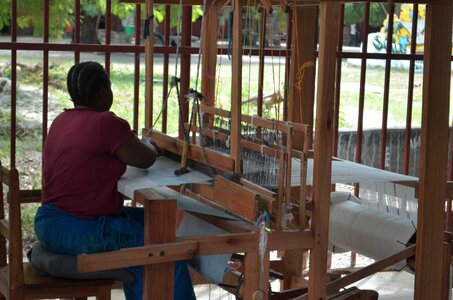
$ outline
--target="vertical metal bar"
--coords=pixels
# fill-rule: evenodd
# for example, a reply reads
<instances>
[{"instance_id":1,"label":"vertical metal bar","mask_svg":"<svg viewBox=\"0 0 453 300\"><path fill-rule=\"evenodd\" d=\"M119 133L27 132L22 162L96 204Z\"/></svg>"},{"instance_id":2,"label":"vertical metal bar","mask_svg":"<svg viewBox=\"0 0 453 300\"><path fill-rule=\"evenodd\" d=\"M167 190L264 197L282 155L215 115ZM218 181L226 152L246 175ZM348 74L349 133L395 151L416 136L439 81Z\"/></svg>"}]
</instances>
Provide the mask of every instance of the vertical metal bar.
<instances>
[{"instance_id":1,"label":"vertical metal bar","mask_svg":"<svg viewBox=\"0 0 453 300\"><path fill-rule=\"evenodd\" d=\"M135 51L134 56L134 93L133 100L134 104L133 105L133 129L138 133L139 109L139 98L140 76L140 53ZM141 34L140 30L141 26L141 5L136 3L135 10L135 45L139 47L141 39Z\"/></svg>"},{"instance_id":2,"label":"vertical metal bar","mask_svg":"<svg viewBox=\"0 0 453 300\"><path fill-rule=\"evenodd\" d=\"M287 38L286 43L285 68L285 75L284 98L284 115L283 117L286 122L288 119L288 103L289 103L288 99L289 91L290 73L291 67L290 68L291 60L291 53L290 48L292 41L292 21L293 13L292 9L288 6L286 8L287 21L286 24L286 34Z\"/></svg>"},{"instance_id":3,"label":"vertical metal bar","mask_svg":"<svg viewBox=\"0 0 453 300\"><path fill-rule=\"evenodd\" d=\"M167 121L168 107L167 109L168 101L168 93L169 71L169 54L165 52L163 60L163 90L162 95L163 99L162 120L162 132L167 134ZM169 46L170 44L170 21L171 5L166 5L165 9L164 32L164 45Z\"/></svg>"},{"instance_id":4,"label":"vertical metal bar","mask_svg":"<svg viewBox=\"0 0 453 300\"><path fill-rule=\"evenodd\" d=\"M385 69L384 90L382 121L380 141L380 168L385 169L386 152L387 138L387 127L388 115L389 97L390 81L391 63L392 43L393 37L394 17L395 6L393 2L390 1L388 26L387 37L386 62Z\"/></svg>"},{"instance_id":5,"label":"vertical metal bar","mask_svg":"<svg viewBox=\"0 0 453 300\"><path fill-rule=\"evenodd\" d=\"M74 36L73 37L73 41L76 45L80 43L81 28L80 30L80 11L81 9L80 0L75 0L74 19L75 17L75 28L73 32ZM75 63L79 63L80 61L80 51L75 51L74 56Z\"/></svg>"},{"instance_id":6,"label":"vertical metal bar","mask_svg":"<svg viewBox=\"0 0 453 300\"><path fill-rule=\"evenodd\" d=\"M261 12L261 28L259 46L260 51L259 52L259 64L258 83L257 106L257 112L258 116L262 117L263 103L263 92L264 70L264 50L266 31L266 23L267 13L265 9L263 8Z\"/></svg>"},{"instance_id":7,"label":"vertical metal bar","mask_svg":"<svg viewBox=\"0 0 453 300\"><path fill-rule=\"evenodd\" d=\"M105 30L105 44L110 46L111 42L111 26L112 20L111 15L112 17L111 10L111 0L107 0L106 3L106 9ZM105 68L108 74L110 74L110 58L111 56L110 51L106 50L105 53Z\"/></svg>"},{"instance_id":8,"label":"vertical metal bar","mask_svg":"<svg viewBox=\"0 0 453 300\"><path fill-rule=\"evenodd\" d=\"M15 169L16 163L16 132L17 118L16 120L17 112L17 51L12 49L11 54L11 120L10 127L11 132L10 141L10 167ZM13 43L17 42L17 1L12 1L11 24L11 40Z\"/></svg>"},{"instance_id":9,"label":"vertical metal bar","mask_svg":"<svg viewBox=\"0 0 453 300\"><path fill-rule=\"evenodd\" d=\"M364 10L364 27L362 39L363 43L361 63L360 78L359 96L358 119L357 136L356 153L355 162L360 163L362 162L362 151L363 129L363 120L365 97L365 93L367 62L367 53L368 33L369 29L370 7L370 3L366 3Z\"/></svg>"},{"instance_id":10,"label":"vertical metal bar","mask_svg":"<svg viewBox=\"0 0 453 300\"><path fill-rule=\"evenodd\" d=\"M42 129L42 143L44 146L44 142L47 135L48 121L48 93L49 71L49 51L45 50L43 54L43 109L42 122L43 120ZM43 41L46 45L49 41L49 33L50 11L49 13L50 7L50 0L44 0L44 31Z\"/></svg>"},{"instance_id":11,"label":"vertical metal bar","mask_svg":"<svg viewBox=\"0 0 453 300\"><path fill-rule=\"evenodd\" d=\"M405 175L409 174L410 156L410 146L412 119L413 97L414 82L415 66L415 59L411 58L410 61L409 71L408 92L407 104L406 121L406 128L405 137L404 152L403 171ZM416 46L418 15L418 11L419 7L418 4L413 4L412 24L411 45L411 49L410 51L411 55L415 55L416 51Z\"/></svg>"},{"instance_id":12,"label":"vertical metal bar","mask_svg":"<svg viewBox=\"0 0 453 300\"><path fill-rule=\"evenodd\" d=\"M332 156L337 156L338 150L338 141L339 119L340 102L341 86L341 74L342 58L337 56L336 61L335 86L334 105L333 139L332 152ZM341 52L343 51L343 40L344 8L344 4L341 4L340 14L339 19L339 24L338 47L338 51Z\"/></svg>"}]
</instances>

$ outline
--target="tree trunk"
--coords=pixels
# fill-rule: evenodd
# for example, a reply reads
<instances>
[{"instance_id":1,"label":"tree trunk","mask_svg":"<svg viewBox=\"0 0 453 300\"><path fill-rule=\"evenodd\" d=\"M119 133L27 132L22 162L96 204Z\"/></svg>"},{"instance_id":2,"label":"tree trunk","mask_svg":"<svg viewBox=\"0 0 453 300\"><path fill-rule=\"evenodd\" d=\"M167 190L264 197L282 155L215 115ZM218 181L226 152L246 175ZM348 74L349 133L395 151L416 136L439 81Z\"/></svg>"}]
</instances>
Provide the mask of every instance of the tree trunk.
<instances>
[{"instance_id":1,"label":"tree trunk","mask_svg":"<svg viewBox=\"0 0 453 300\"><path fill-rule=\"evenodd\" d=\"M81 38L80 36L81 43L92 44L100 44L99 37L98 39L97 29L99 22L99 16L90 16L86 14L82 11L81 14Z\"/></svg>"}]
</instances>

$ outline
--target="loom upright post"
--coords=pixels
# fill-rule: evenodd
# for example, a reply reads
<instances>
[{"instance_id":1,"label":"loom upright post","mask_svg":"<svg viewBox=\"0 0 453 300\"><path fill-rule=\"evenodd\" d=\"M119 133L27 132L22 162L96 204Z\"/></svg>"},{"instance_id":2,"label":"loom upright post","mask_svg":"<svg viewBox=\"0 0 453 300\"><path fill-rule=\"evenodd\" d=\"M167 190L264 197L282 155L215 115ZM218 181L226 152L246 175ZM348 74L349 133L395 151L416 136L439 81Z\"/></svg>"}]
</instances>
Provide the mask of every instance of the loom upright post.
<instances>
[{"instance_id":1,"label":"loom upright post","mask_svg":"<svg viewBox=\"0 0 453 300\"><path fill-rule=\"evenodd\" d=\"M183 5L182 9L181 32L181 45L180 49L181 53L180 78L180 107L182 108L182 112L183 120L180 121L179 136L180 139L184 139L184 131L183 124L187 123L189 119L189 104L186 97L190 89L191 55L185 50L191 47L192 27L192 22L191 18L192 14L192 6L188 5Z\"/></svg>"},{"instance_id":2,"label":"loom upright post","mask_svg":"<svg viewBox=\"0 0 453 300\"><path fill-rule=\"evenodd\" d=\"M418 222L416 256L415 290L414 299L441 299L442 281L443 240L447 169L449 112L451 66L449 62L451 58L451 41L452 23L444 20L452 20L452 1L431 3L428 0L426 18L424 60L422 118L420 160L420 176L418 198Z\"/></svg>"},{"instance_id":3,"label":"loom upright post","mask_svg":"<svg viewBox=\"0 0 453 300\"><path fill-rule=\"evenodd\" d=\"M316 58L315 54L316 42L317 12L318 8L314 6L293 7L293 20L291 44L291 57L289 87L288 112L288 120L298 123L309 124L310 138L309 144L311 147L312 132L314 116L313 112L315 93L315 65ZM299 86L297 76L299 68L309 62L313 62L313 66L304 68L303 73L303 78ZM295 149L302 149L301 141L296 138L293 142Z\"/></svg>"},{"instance_id":4,"label":"loom upright post","mask_svg":"<svg viewBox=\"0 0 453 300\"><path fill-rule=\"evenodd\" d=\"M145 41L145 105L145 128L152 128L153 117L152 115L153 113L152 105L153 101L153 77L154 73L153 70L154 48L154 23L152 19L148 24L148 35ZM146 0L146 6L147 18L153 17L153 0Z\"/></svg>"},{"instance_id":5,"label":"loom upright post","mask_svg":"<svg viewBox=\"0 0 453 300\"><path fill-rule=\"evenodd\" d=\"M338 37L338 24L341 5L339 1L321 1L320 6L321 19L320 20L319 64L316 121L316 136L314 148L313 199L314 203L312 213L312 221L311 226L315 233L315 245L310 253L309 288L309 294L308 299L313 300L326 299L327 267L327 259L329 224L330 204L331 171L333 120L336 56Z\"/></svg>"},{"instance_id":6,"label":"loom upright post","mask_svg":"<svg viewBox=\"0 0 453 300\"><path fill-rule=\"evenodd\" d=\"M201 89L204 97L203 104L214 106L215 98L215 87L216 69L217 49L218 51L217 42L218 20L219 14L218 9L218 5L213 5L208 7L203 18L202 50L202 76Z\"/></svg>"},{"instance_id":7,"label":"loom upright post","mask_svg":"<svg viewBox=\"0 0 453 300\"><path fill-rule=\"evenodd\" d=\"M162 199L162 196L148 190L136 191L134 198L139 202L144 204L145 223L144 242L145 245L164 243L170 243L176 241L176 200L172 199ZM173 299L174 273L174 262L168 262L166 263L144 265L143 282L143 299ZM165 256L165 252L161 252L161 256Z\"/></svg>"},{"instance_id":8,"label":"loom upright post","mask_svg":"<svg viewBox=\"0 0 453 300\"><path fill-rule=\"evenodd\" d=\"M232 0L233 14L233 35L232 42L233 46L232 51L232 70L231 103L231 140L230 153L235 162L234 171L235 174L241 174L241 122L242 88L242 14L242 4L240 0Z\"/></svg>"}]
</instances>

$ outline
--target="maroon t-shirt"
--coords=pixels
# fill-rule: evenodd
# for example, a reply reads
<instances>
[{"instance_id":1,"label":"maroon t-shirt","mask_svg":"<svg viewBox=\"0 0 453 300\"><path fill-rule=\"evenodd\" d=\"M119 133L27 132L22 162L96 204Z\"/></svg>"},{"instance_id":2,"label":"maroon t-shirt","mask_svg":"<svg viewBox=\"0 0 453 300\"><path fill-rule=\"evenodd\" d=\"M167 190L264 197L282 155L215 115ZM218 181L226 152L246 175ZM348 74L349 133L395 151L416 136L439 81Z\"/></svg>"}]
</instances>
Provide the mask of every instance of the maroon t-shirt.
<instances>
[{"instance_id":1,"label":"maroon t-shirt","mask_svg":"<svg viewBox=\"0 0 453 300\"><path fill-rule=\"evenodd\" d=\"M126 165L117 158L114 153L117 147L134 134L128 123L111 112L99 112L83 109L66 110L53 121L44 145L44 167L43 174L44 182L42 203L51 203L60 209L82 218L93 218L99 215L120 215L123 203L123 197L117 190L117 182L126 169Z\"/></svg>"}]
</instances>

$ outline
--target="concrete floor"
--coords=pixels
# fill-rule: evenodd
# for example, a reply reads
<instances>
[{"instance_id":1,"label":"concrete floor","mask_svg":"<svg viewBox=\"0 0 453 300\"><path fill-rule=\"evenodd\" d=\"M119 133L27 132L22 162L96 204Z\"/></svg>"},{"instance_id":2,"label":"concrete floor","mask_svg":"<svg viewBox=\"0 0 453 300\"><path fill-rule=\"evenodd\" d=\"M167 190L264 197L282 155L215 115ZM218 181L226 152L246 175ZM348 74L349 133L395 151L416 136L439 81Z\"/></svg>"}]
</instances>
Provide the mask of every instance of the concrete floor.
<instances>
[{"instance_id":1,"label":"concrete floor","mask_svg":"<svg viewBox=\"0 0 453 300\"><path fill-rule=\"evenodd\" d=\"M402 271L403 272L385 272L377 273L362 280L353 285L361 289L370 289L379 292L379 300L406 300L413 299L413 294L414 276L406 272ZM236 299L233 295L214 285L202 284L194 287L198 300L219 300ZM125 300L122 290L114 290L112 293L112 300Z\"/></svg>"},{"instance_id":2,"label":"concrete floor","mask_svg":"<svg viewBox=\"0 0 453 300\"><path fill-rule=\"evenodd\" d=\"M414 275L411 274L404 271L399 272L385 272L377 273L362 280L353 285L361 289L369 289L377 291L379 294L379 299L386 300L406 300L413 299L414 285Z\"/></svg>"}]
</instances>

